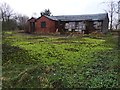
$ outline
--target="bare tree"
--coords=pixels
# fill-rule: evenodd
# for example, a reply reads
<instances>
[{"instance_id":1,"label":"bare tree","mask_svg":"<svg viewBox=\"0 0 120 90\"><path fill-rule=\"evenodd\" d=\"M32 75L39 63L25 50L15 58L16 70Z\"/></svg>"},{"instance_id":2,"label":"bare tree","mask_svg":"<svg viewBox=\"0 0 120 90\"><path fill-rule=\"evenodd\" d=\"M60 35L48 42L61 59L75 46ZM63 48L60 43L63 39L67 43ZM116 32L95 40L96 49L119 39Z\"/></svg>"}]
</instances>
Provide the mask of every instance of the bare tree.
<instances>
[{"instance_id":1,"label":"bare tree","mask_svg":"<svg viewBox=\"0 0 120 90\"><path fill-rule=\"evenodd\" d=\"M118 18L114 17L113 20L114 18L113 23L113 27L114 29L118 29L119 21L118 23Z\"/></svg>"},{"instance_id":2,"label":"bare tree","mask_svg":"<svg viewBox=\"0 0 120 90\"><path fill-rule=\"evenodd\" d=\"M117 13L116 14L118 7L118 6L117 2L116 2L112 0L109 2L104 2L102 3L107 4L108 8L108 9L104 11L107 12L109 14L110 20L110 30L114 29L113 28L113 23L115 22L114 19Z\"/></svg>"},{"instance_id":3,"label":"bare tree","mask_svg":"<svg viewBox=\"0 0 120 90\"><path fill-rule=\"evenodd\" d=\"M0 19L2 22L2 26L3 28L1 29L6 30L15 30L16 28L23 29L25 28L26 23L29 18L28 16L23 15L19 14L15 14L13 11L13 9L11 9L11 8L7 3L3 3L1 4L0 5L0 15L1 15Z\"/></svg>"},{"instance_id":4,"label":"bare tree","mask_svg":"<svg viewBox=\"0 0 120 90\"><path fill-rule=\"evenodd\" d=\"M109 5L110 5L110 11L109 9L110 19L110 30L114 29L113 28L113 23L114 15L116 12L116 6L115 2L111 1Z\"/></svg>"},{"instance_id":5,"label":"bare tree","mask_svg":"<svg viewBox=\"0 0 120 90\"><path fill-rule=\"evenodd\" d=\"M16 20L18 24L19 29L24 29L26 25L26 23L29 18L29 17L25 15L17 14L17 16L16 14L14 18L16 19Z\"/></svg>"},{"instance_id":6,"label":"bare tree","mask_svg":"<svg viewBox=\"0 0 120 90\"><path fill-rule=\"evenodd\" d=\"M14 15L13 11L10 6L6 3L4 3L0 5L0 9L2 21L4 22L5 21L9 21L12 16Z\"/></svg>"},{"instance_id":7,"label":"bare tree","mask_svg":"<svg viewBox=\"0 0 120 90\"><path fill-rule=\"evenodd\" d=\"M0 7L1 18L4 23L5 18L5 14L6 12L3 7L3 4L1 4Z\"/></svg>"}]
</instances>

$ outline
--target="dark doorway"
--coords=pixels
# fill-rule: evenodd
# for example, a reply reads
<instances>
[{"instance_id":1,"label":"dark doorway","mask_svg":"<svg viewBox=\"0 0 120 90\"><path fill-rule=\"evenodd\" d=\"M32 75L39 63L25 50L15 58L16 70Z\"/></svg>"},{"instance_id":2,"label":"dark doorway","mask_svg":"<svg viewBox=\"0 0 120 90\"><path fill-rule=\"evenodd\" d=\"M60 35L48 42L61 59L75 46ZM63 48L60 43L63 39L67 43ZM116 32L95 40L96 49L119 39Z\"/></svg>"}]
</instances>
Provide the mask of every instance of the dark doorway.
<instances>
[{"instance_id":1,"label":"dark doorway","mask_svg":"<svg viewBox=\"0 0 120 90\"><path fill-rule=\"evenodd\" d=\"M35 22L30 22L30 31L33 32L35 31Z\"/></svg>"},{"instance_id":2,"label":"dark doorway","mask_svg":"<svg viewBox=\"0 0 120 90\"><path fill-rule=\"evenodd\" d=\"M89 34L89 30L87 29L88 30L84 30L84 34Z\"/></svg>"},{"instance_id":3,"label":"dark doorway","mask_svg":"<svg viewBox=\"0 0 120 90\"><path fill-rule=\"evenodd\" d=\"M91 21L86 21L86 30L83 31L85 32L83 33L88 34L95 30L94 26L93 21L89 20Z\"/></svg>"}]
</instances>

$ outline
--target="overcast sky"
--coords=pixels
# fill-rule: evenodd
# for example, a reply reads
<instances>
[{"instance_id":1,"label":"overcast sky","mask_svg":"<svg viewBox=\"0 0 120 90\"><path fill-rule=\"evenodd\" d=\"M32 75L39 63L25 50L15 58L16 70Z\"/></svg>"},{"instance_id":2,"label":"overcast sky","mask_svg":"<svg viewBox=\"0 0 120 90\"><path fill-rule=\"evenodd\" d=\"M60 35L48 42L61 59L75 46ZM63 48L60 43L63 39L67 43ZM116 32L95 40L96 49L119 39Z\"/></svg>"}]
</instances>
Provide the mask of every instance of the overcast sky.
<instances>
[{"instance_id":1,"label":"overcast sky","mask_svg":"<svg viewBox=\"0 0 120 90\"><path fill-rule=\"evenodd\" d=\"M5 2L10 5L10 6L14 11L15 12L20 13L26 15L30 17L35 16L37 17L40 16L40 12L44 10L44 9L48 9L49 8L52 13L52 15L73 15L88 14L100 13L104 13L105 11L103 10L107 8L105 4L101 3L104 2L108 2L112 0L0 0L0 3ZM118 0L113 0L116 1L120 1ZM36 12L36 16L35 14Z\"/></svg>"}]
</instances>

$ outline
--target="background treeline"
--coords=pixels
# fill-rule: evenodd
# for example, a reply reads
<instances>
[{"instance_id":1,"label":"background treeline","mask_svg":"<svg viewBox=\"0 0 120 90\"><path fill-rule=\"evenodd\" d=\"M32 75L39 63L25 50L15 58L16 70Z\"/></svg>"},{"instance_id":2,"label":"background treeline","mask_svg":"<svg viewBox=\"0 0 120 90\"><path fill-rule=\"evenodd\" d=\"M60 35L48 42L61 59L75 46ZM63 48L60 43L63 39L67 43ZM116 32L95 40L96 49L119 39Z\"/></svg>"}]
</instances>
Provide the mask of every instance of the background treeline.
<instances>
[{"instance_id":1,"label":"background treeline","mask_svg":"<svg viewBox=\"0 0 120 90\"><path fill-rule=\"evenodd\" d=\"M26 23L29 18L28 16L16 13L14 11L7 3L3 3L1 4L0 5L0 20L2 23L2 29L3 31L10 30L24 30L28 28L28 27L27 23ZM40 15L46 15L50 16L51 14L50 10L48 9L43 10L45 11L40 12Z\"/></svg>"},{"instance_id":2,"label":"background treeline","mask_svg":"<svg viewBox=\"0 0 120 90\"><path fill-rule=\"evenodd\" d=\"M23 29L28 28L27 24L26 23L29 18L28 16L17 13L15 13L11 7L6 3L0 3L0 21L2 21L2 30L25 30ZM119 29L120 27L120 21L118 17L119 12L118 7L118 2L116 1L112 1L112 0L108 2L103 2L103 4L107 6L107 8L103 10L107 13L108 13L109 17L109 28L110 30ZM41 17L42 15L46 15L50 16L51 15L51 11L49 9L45 9L45 10L40 12Z\"/></svg>"},{"instance_id":3,"label":"background treeline","mask_svg":"<svg viewBox=\"0 0 120 90\"><path fill-rule=\"evenodd\" d=\"M2 30L24 30L27 26L27 24L26 23L29 18L28 16L20 14L14 12L12 8L6 3L2 3L1 5L0 3L0 20L2 23Z\"/></svg>"}]
</instances>

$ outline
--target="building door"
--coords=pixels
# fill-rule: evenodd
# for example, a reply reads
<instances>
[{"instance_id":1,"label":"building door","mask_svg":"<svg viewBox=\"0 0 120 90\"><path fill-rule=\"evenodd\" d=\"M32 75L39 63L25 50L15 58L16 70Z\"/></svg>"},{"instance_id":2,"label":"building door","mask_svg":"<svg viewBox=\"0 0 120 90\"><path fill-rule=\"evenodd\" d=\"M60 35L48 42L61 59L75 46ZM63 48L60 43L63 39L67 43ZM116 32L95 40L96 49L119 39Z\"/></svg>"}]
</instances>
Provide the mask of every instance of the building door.
<instances>
[{"instance_id":1,"label":"building door","mask_svg":"<svg viewBox=\"0 0 120 90\"><path fill-rule=\"evenodd\" d=\"M86 21L86 30L83 32L86 34L88 34L95 30L94 27L93 21Z\"/></svg>"},{"instance_id":2,"label":"building door","mask_svg":"<svg viewBox=\"0 0 120 90\"><path fill-rule=\"evenodd\" d=\"M30 32L34 32L35 30L35 22L30 22Z\"/></svg>"}]
</instances>

